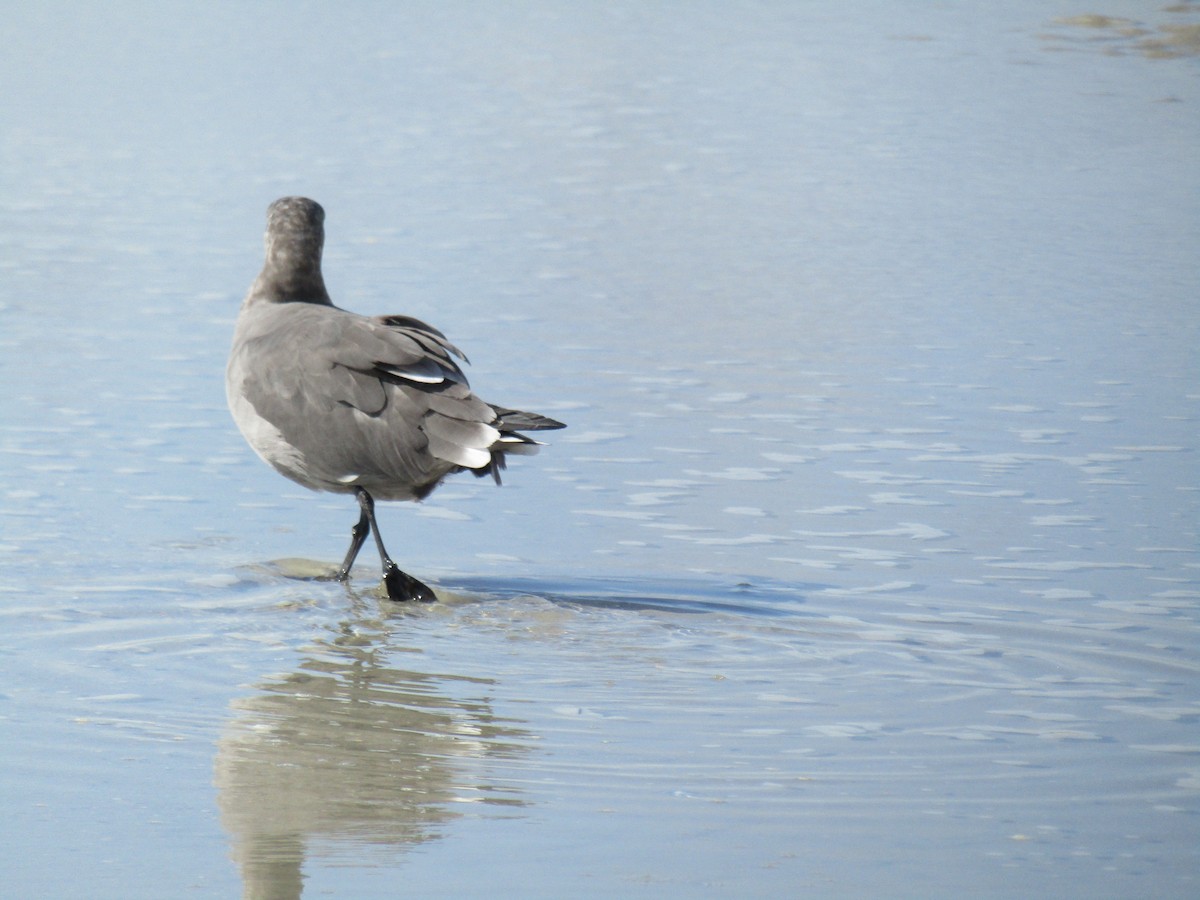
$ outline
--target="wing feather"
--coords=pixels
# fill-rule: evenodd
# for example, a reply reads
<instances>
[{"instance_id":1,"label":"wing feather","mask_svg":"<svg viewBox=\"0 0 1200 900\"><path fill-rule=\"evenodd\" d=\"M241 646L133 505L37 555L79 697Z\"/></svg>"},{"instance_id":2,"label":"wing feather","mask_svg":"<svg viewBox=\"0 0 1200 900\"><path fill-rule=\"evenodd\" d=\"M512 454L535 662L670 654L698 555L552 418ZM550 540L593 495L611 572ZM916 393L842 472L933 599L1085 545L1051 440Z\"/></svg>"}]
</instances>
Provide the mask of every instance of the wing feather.
<instances>
[{"instance_id":1,"label":"wing feather","mask_svg":"<svg viewBox=\"0 0 1200 900\"><path fill-rule=\"evenodd\" d=\"M464 468L499 479L506 453L535 453L539 443L518 432L564 427L548 417L490 405L473 394L458 362L467 358L437 330L414 318L403 316L365 317L328 305L292 303L258 306L246 321L231 361L232 378L257 415L274 427L299 456L273 460L278 470L312 488L344 491L354 484L364 485L381 499L423 498L447 474Z\"/></svg>"}]
</instances>

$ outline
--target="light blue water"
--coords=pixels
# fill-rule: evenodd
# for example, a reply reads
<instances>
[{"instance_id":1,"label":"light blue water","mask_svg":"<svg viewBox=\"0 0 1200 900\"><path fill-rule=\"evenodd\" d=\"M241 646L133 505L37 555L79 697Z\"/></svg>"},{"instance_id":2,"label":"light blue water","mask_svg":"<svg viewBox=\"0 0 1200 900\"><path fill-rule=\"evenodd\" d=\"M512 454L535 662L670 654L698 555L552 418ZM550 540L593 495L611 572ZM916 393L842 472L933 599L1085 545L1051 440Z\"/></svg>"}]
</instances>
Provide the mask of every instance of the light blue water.
<instances>
[{"instance_id":1,"label":"light blue water","mask_svg":"<svg viewBox=\"0 0 1200 900\"><path fill-rule=\"evenodd\" d=\"M1199 371L1200 298L1196 3L1167 9L1123 2L1098 10L1035 2L971 9L928 4L606 5L529 3L513 7L363 6L341 14L314 6L9 10L0 102L0 529L4 885L17 896L629 896L1194 896L1200 842ZM351 588L284 577L299 566L340 560L355 514L347 498L307 494L254 459L224 410L222 372L238 301L258 269L265 205L290 192L314 196L328 209L327 282L342 306L426 318L466 350L483 397L567 420L539 458L514 462L502 490L472 479L449 482L424 504L383 508L384 533L401 566L438 587L443 602L416 610L379 600L366 551Z\"/></svg>"}]
</instances>

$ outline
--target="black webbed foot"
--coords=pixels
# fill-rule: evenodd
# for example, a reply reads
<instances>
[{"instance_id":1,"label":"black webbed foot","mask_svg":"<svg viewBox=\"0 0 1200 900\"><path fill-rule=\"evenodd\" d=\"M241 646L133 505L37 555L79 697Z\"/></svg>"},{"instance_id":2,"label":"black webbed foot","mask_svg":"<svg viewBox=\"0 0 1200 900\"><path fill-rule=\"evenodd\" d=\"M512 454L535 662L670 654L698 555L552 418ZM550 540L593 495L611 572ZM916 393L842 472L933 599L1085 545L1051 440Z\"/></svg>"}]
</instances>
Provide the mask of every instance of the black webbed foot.
<instances>
[{"instance_id":1,"label":"black webbed foot","mask_svg":"<svg viewBox=\"0 0 1200 900\"><path fill-rule=\"evenodd\" d=\"M383 575L383 583L389 599L401 602L435 602L437 598L432 589L417 579L400 570L394 563L389 560L389 564L385 565Z\"/></svg>"}]
</instances>

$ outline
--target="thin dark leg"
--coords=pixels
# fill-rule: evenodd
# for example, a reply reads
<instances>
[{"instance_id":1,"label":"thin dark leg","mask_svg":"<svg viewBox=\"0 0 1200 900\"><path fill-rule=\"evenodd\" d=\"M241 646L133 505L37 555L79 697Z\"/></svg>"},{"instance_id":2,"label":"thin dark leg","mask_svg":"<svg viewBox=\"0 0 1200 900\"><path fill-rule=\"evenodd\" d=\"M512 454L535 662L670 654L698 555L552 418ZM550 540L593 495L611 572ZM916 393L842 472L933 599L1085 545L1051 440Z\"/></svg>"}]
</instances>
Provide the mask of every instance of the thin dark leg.
<instances>
[{"instance_id":1,"label":"thin dark leg","mask_svg":"<svg viewBox=\"0 0 1200 900\"><path fill-rule=\"evenodd\" d=\"M356 488L356 497L362 511L362 517L352 533L354 542L351 548L355 556L365 539L367 530L373 533L382 564L383 580L389 599L400 601L412 601L431 602L437 599L428 586L399 569L385 549L374 514L374 501L368 492L361 488ZM353 561L353 555L349 555L344 568L348 574L349 563ZM366 531L362 528L366 523Z\"/></svg>"},{"instance_id":2,"label":"thin dark leg","mask_svg":"<svg viewBox=\"0 0 1200 900\"><path fill-rule=\"evenodd\" d=\"M352 529L352 540L344 560L336 576L336 581L348 581L352 566L363 544L371 529L371 518L363 507L359 519ZM359 498L360 508L364 502Z\"/></svg>"}]
</instances>

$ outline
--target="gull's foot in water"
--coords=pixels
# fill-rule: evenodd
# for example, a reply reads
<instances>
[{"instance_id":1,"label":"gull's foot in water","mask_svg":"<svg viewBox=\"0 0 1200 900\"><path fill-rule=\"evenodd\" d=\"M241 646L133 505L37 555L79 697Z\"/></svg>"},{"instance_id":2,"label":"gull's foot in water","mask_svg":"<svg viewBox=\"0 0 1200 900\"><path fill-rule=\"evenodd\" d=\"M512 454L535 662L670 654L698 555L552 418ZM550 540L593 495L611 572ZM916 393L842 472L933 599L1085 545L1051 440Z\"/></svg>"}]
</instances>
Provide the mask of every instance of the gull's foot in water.
<instances>
[{"instance_id":1,"label":"gull's foot in water","mask_svg":"<svg viewBox=\"0 0 1200 900\"><path fill-rule=\"evenodd\" d=\"M401 570L393 562L384 567L383 582L389 599L401 602L435 602L437 598L431 588Z\"/></svg>"}]
</instances>

